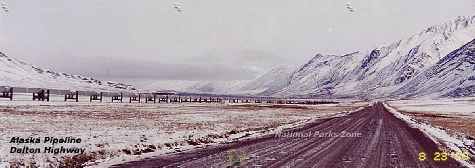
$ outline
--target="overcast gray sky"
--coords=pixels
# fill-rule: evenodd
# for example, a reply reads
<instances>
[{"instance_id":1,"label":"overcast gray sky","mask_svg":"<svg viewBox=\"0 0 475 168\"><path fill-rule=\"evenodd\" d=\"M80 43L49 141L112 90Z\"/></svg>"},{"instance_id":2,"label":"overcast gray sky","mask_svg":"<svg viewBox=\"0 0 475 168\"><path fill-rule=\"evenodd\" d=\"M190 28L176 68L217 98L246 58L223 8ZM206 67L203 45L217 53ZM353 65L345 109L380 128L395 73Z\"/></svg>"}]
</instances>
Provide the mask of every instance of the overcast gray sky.
<instances>
[{"instance_id":1,"label":"overcast gray sky","mask_svg":"<svg viewBox=\"0 0 475 168\"><path fill-rule=\"evenodd\" d=\"M250 79L276 65L283 64L301 64L317 53L336 54L343 54L359 50L364 50L393 42L417 32L431 25L438 24L462 16L475 15L475 1L471 0L279 0L180 0L183 10L182 14L173 8L174 0L0 0L7 3L10 11L0 16L0 50L11 56L39 66L59 71L92 76L100 78L134 78L192 80L233 80ZM356 11L350 13L345 6L349 1Z\"/></svg>"}]
</instances>

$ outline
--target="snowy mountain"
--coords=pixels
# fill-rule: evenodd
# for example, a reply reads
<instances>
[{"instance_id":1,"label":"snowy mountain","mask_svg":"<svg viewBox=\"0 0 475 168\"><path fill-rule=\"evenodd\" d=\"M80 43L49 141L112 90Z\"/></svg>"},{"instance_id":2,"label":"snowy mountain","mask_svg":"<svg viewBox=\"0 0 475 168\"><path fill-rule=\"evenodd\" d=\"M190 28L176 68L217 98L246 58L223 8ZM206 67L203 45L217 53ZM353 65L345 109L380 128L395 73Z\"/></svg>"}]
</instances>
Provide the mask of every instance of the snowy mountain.
<instances>
[{"instance_id":1,"label":"snowy mountain","mask_svg":"<svg viewBox=\"0 0 475 168\"><path fill-rule=\"evenodd\" d=\"M300 96L304 95L315 96L330 95L334 94L334 88L340 84L349 74L352 70L356 68L357 64L356 63L359 59L361 54L358 52L341 56L333 55L324 55L318 54L314 57L307 63L291 74L290 79L287 86L279 91L274 95L283 96Z\"/></svg>"},{"instance_id":2,"label":"snowy mountain","mask_svg":"<svg viewBox=\"0 0 475 168\"><path fill-rule=\"evenodd\" d=\"M133 83L136 87L148 92L161 91L165 92L167 91L178 92L182 91L183 92L196 85L200 82L198 81L178 80L165 80L145 79L138 80L136 79L127 80L125 79L119 79L127 83Z\"/></svg>"},{"instance_id":3,"label":"snowy mountain","mask_svg":"<svg viewBox=\"0 0 475 168\"><path fill-rule=\"evenodd\" d=\"M473 17L460 17L452 21L439 25L428 28L406 39L395 42L387 46L380 47L364 52L357 52L341 56L319 54L312 59L306 64L297 70L291 77L289 84L273 95L279 96L308 96L351 97L372 98L394 96L396 94L403 94L400 87L409 87L407 84L420 74L438 63L445 56L451 52L461 47L475 38L475 16ZM406 96L411 94L404 93Z\"/></svg>"},{"instance_id":4,"label":"snowy mountain","mask_svg":"<svg viewBox=\"0 0 475 168\"><path fill-rule=\"evenodd\" d=\"M87 77L76 75L72 75L65 73L60 73L49 70L46 70L18 60L8 56L0 52L0 86L18 87L37 88L59 89L64 90L98 91L123 91L125 90L132 91L137 89L129 85L113 82L106 82Z\"/></svg>"},{"instance_id":5,"label":"snowy mountain","mask_svg":"<svg viewBox=\"0 0 475 168\"><path fill-rule=\"evenodd\" d=\"M279 66L258 78L248 81L214 82L198 82L184 91L198 93L231 94L290 97L307 97L356 98L369 99L386 97L443 96L462 96L474 94L475 86L471 83L475 78L469 59L469 42L475 38L475 16L471 17L461 17L443 24L430 27L405 39L394 42L384 46L364 51L359 51L344 55L332 55L318 54L305 64L297 68ZM439 72L438 76L430 76L435 72Z\"/></svg>"},{"instance_id":6,"label":"snowy mountain","mask_svg":"<svg viewBox=\"0 0 475 168\"><path fill-rule=\"evenodd\" d=\"M273 68L268 72L262 75L255 79L245 83L234 91L234 93L252 95L256 94L265 95L270 95L284 87L288 85L291 80L290 75L295 71L295 67L293 66L280 65Z\"/></svg>"},{"instance_id":7,"label":"snowy mountain","mask_svg":"<svg viewBox=\"0 0 475 168\"><path fill-rule=\"evenodd\" d=\"M189 92L198 93L221 94L246 95L256 95L258 94L263 96L272 94L277 91L288 85L288 83L290 80L290 76L295 70L295 66L281 65L273 68L269 71L253 80L233 81L216 81L198 82L182 91Z\"/></svg>"},{"instance_id":8,"label":"snowy mountain","mask_svg":"<svg viewBox=\"0 0 475 168\"><path fill-rule=\"evenodd\" d=\"M193 93L214 94L232 94L242 85L249 81L199 81L201 82L197 82L191 86L188 87L182 90L181 91Z\"/></svg>"},{"instance_id":9,"label":"snowy mountain","mask_svg":"<svg viewBox=\"0 0 475 168\"><path fill-rule=\"evenodd\" d=\"M410 94L407 96L451 96L455 97L462 96L471 96L475 95L475 40L472 41L460 48L452 52L442 59L435 65L424 72L417 76L396 92L397 95Z\"/></svg>"}]
</instances>

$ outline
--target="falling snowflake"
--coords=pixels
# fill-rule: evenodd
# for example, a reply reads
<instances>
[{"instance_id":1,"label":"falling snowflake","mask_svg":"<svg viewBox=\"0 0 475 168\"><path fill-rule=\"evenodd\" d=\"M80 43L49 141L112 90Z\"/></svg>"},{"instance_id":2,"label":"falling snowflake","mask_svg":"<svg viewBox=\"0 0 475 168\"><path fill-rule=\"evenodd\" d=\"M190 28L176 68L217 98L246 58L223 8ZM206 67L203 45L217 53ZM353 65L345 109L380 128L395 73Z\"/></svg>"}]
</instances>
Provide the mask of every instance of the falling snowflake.
<instances>
[{"instance_id":1,"label":"falling snowflake","mask_svg":"<svg viewBox=\"0 0 475 168\"><path fill-rule=\"evenodd\" d=\"M347 4L346 2L345 8L346 6L346 10L347 8L349 12L355 12L355 10L352 6L350 2L348 2Z\"/></svg>"},{"instance_id":2,"label":"falling snowflake","mask_svg":"<svg viewBox=\"0 0 475 168\"><path fill-rule=\"evenodd\" d=\"M8 13L9 11L8 5L6 1L2 1L0 2L1 4L1 8L4 13Z\"/></svg>"},{"instance_id":3,"label":"falling snowflake","mask_svg":"<svg viewBox=\"0 0 475 168\"><path fill-rule=\"evenodd\" d=\"M183 2L176 1L173 5L173 7L177 12L182 13L184 11L183 6Z\"/></svg>"}]
</instances>

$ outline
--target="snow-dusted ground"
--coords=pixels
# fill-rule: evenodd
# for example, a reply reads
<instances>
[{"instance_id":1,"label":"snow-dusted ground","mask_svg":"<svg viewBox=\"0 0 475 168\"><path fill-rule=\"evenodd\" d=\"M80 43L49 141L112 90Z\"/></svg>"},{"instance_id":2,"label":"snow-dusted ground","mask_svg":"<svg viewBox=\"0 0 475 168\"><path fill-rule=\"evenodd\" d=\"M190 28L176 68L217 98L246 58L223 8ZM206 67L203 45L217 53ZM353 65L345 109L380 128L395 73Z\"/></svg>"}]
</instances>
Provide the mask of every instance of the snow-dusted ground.
<instances>
[{"instance_id":1,"label":"snow-dusted ground","mask_svg":"<svg viewBox=\"0 0 475 168\"><path fill-rule=\"evenodd\" d=\"M464 98L454 98L432 99L421 99L392 101L388 103L394 107L403 112L414 116L418 119L433 123L435 125L442 127L447 127L447 129L455 134L459 134L460 133L469 135L475 138L475 98L466 97Z\"/></svg>"},{"instance_id":2,"label":"snow-dusted ground","mask_svg":"<svg viewBox=\"0 0 475 168\"><path fill-rule=\"evenodd\" d=\"M475 117L475 97L465 97L463 98L453 98L431 99L424 99L402 100L394 101L390 102L391 105L396 107L400 110L414 112L432 112L441 114L460 115L466 115L469 117Z\"/></svg>"},{"instance_id":3,"label":"snow-dusted ground","mask_svg":"<svg viewBox=\"0 0 475 168\"><path fill-rule=\"evenodd\" d=\"M74 162L89 157L94 158L86 165L93 166L99 162L104 165L142 158L147 156L179 151L204 145L235 140L237 138L252 136L269 133L277 129L295 126L309 121L313 119L338 115L355 109L365 104L352 104L305 106L293 106L276 107L271 105L217 104L144 104L114 103L91 103L85 98L78 102L62 102L62 96L54 97L52 102L37 102L29 101L29 95L17 96L16 101L11 102L0 98L0 151L0 167L7 166L7 162L13 163L34 164L41 167L57 166L67 160ZM32 154L10 154L10 148L18 145L9 143L10 139L15 136L24 137L74 137L83 139L80 144L66 145L86 149L86 155L69 160L67 156L72 155ZM37 147L44 147L48 144L26 144L26 146Z\"/></svg>"},{"instance_id":4,"label":"snow-dusted ground","mask_svg":"<svg viewBox=\"0 0 475 168\"><path fill-rule=\"evenodd\" d=\"M405 121L413 127L421 130L424 132L436 142L445 146L452 151L451 155L468 167L475 167L475 163L471 163L461 158L461 155L467 154L473 157L475 154L475 141L474 137L475 119L475 99L468 97L469 98L446 99L408 100L390 101L386 107L399 118Z\"/></svg>"}]
</instances>

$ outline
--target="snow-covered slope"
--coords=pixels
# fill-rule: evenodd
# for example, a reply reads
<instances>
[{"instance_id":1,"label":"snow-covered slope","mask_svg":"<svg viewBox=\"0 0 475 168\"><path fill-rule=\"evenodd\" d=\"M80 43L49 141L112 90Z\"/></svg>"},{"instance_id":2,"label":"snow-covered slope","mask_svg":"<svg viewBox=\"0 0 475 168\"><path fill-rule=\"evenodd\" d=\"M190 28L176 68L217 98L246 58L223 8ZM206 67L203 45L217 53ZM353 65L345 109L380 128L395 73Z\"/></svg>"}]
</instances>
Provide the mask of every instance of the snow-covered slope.
<instances>
[{"instance_id":1,"label":"snow-covered slope","mask_svg":"<svg viewBox=\"0 0 475 168\"><path fill-rule=\"evenodd\" d=\"M475 17L460 17L455 20L441 25L431 27L407 39L399 41L387 47L373 50L372 52L383 51L377 57L373 64L367 67L361 66L361 69L364 69L364 73L361 72L354 74L362 79L356 81L361 81L360 88L368 88L372 96L386 96L394 90L404 85L410 80L425 70L434 65L443 57L467 43L475 38Z\"/></svg>"},{"instance_id":2,"label":"snow-covered slope","mask_svg":"<svg viewBox=\"0 0 475 168\"><path fill-rule=\"evenodd\" d=\"M183 92L194 86L198 85L199 81L179 80L164 80L146 79L136 80L138 79L133 79L133 81L131 81L125 80L126 83L133 83L136 87L141 89L145 91L162 91L167 92L165 91L178 92Z\"/></svg>"},{"instance_id":3,"label":"snow-covered slope","mask_svg":"<svg viewBox=\"0 0 475 168\"><path fill-rule=\"evenodd\" d=\"M235 90L248 81L199 81L201 82L197 82L193 85L184 89L184 90L181 91L193 93L214 94L233 94Z\"/></svg>"},{"instance_id":4,"label":"snow-covered slope","mask_svg":"<svg viewBox=\"0 0 475 168\"><path fill-rule=\"evenodd\" d=\"M358 97L371 98L393 96L396 90L400 90L401 87L408 87L406 84L419 74L425 71L433 66L449 53L461 47L475 38L475 16L471 17L460 17L452 21L439 25L428 28L406 39L395 42L387 46L380 47L364 52L357 52L343 56L325 55L319 54L292 75L289 85L274 94L278 96L320 96L343 97Z\"/></svg>"},{"instance_id":5,"label":"snow-covered slope","mask_svg":"<svg viewBox=\"0 0 475 168\"><path fill-rule=\"evenodd\" d=\"M291 80L291 74L295 71L295 67L288 65L281 65L275 67L268 72L253 80L245 83L238 88L233 92L243 94L251 94L270 95L288 85Z\"/></svg>"},{"instance_id":6,"label":"snow-covered slope","mask_svg":"<svg viewBox=\"0 0 475 168\"><path fill-rule=\"evenodd\" d=\"M295 70L295 66L284 65L280 65L273 68L269 71L253 80L233 81L212 81L198 82L192 86L185 89L182 91L188 92L199 93L222 94L247 95L256 95L258 94L263 96L272 94L277 91L288 85L290 80L290 76Z\"/></svg>"},{"instance_id":7,"label":"snow-covered slope","mask_svg":"<svg viewBox=\"0 0 475 168\"><path fill-rule=\"evenodd\" d=\"M120 91L127 90L131 91L136 89L130 85L113 82L106 82L87 77L76 75L72 75L64 73L59 73L49 70L45 70L27 63L18 60L8 56L0 52L0 86L20 87L35 88L42 88L55 89L70 90L93 91Z\"/></svg>"},{"instance_id":8,"label":"snow-covered slope","mask_svg":"<svg viewBox=\"0 0 475 168\"><path fill-rule=\"evenodd\" d=\"M452 52L442 59L435 65L419 75L409 82L395 93L397 95L420 96L471 96L475 95L475 40L472 41L460 48Z\"/></svg>"},{"instance_id":9,"label":"snow-covered slope","mask_svg":"<svg viewBox=\"0 0 475 168\"><path fill-rule=\"evenodd\" d=\"M361 59L361 55L358 51L354 53L341 56L331 55L324 55L318 54L307 63L291 74L290 79L286 87L274 95L281 96L299 96L306 95L315 96L330 95L334 94L334 90L336 86L338 86L357 65L357 62Z\"/></svg>"}]
</instances>

